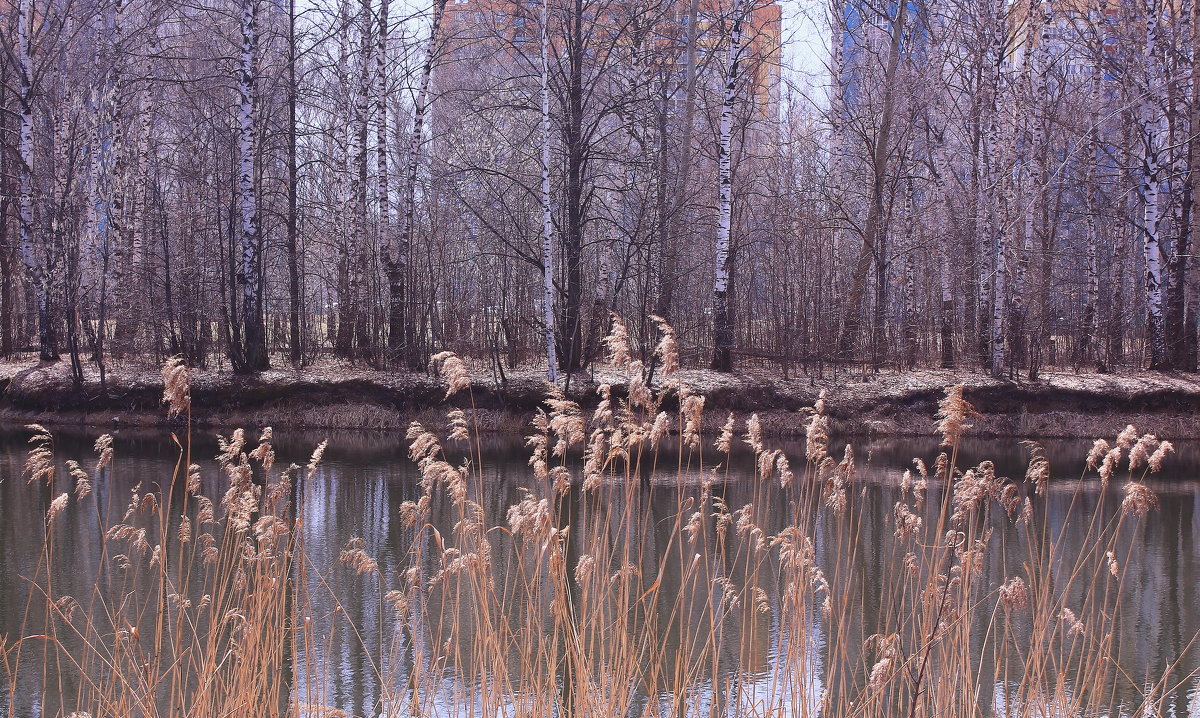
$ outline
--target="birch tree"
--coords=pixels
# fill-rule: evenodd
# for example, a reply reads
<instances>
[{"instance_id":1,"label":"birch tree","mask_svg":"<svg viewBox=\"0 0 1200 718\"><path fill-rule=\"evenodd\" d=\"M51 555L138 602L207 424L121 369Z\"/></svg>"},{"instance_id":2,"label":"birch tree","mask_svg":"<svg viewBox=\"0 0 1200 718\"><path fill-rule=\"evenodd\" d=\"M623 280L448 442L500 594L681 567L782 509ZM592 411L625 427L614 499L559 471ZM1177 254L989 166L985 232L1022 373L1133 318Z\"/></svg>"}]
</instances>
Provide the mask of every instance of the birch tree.
<instances>
[{"instance_id":1,"label":"birch tree","mask_svg":"<svg viewBox=\"0 0 1200 718\"><path fill-rule=\"evenodd\" d=\"M1013 364L1019 368L1025 361L1026 319L1025 298L1028 272L1034 248L1035 217L1044 200L1044 191L1040 155L1047 139L1045 122L1039 115L1046 110L1047 75L1051 69L1049 65L1050 39L1049 32L1053 18L1049 5L1039 0L1030 0L1025 28L1026 46L1021 55L1012 106L1014 129L1019 135L1017 164L1021 182L1022 241L1019 255L1015 262L1005 336L1006 352Z\"/></svg>"},{"instance_id":2,"label":"birch tree","mask_svg":"<svg viewBox=\"0 0 1200 718\"><path fill-rule=\"evenodd\" d=\"M374 42L372 38L375 25L370 0L360 0L356 18L357 38L355 50L355 74L352 93L353 113L350 141L350 159L349 178L350 210L349 214L352 252L348 276L349 301L343 304L341 321L349 325L347 333L353 346L349 356L371 363L375 360L374 341L370 327L367 301L372 229L368 212L369 172L370 154L368 145L371 127L371 98Z\"/></svg>"},{"instance_id":3,"label":"birch tree","mask_svg":"<svg viewBox=\"0 0 1200 718\"><path fill-rule=\"evenodd\" d=\"M729 372L733 370L733 358L734 332L729 293L734 261L731 243L733 199L732 192L732 158L733 118L739 82L739 65L741 61L744 6L744 0L735 0L730 17L729 44L724 72L723 99L720 118L718 160L718 222L715 249L715 276L713 288L714 355L710 366L716 371Z\"/></svg>"},{"instance_id":4,"label":"birch tree","mask_svg":"<svg viewBox=\"0 0 1200 718\"><path fill-rule=\"evenodd\" d=\"M35 12L33 0L20 0L18 7L17 30L17 59L19 119L18 149L19 153L19 201L18 208L21 258L30 278L36 299L39 357L42 361L54 361L59 359L55 329L51 312L49 252L35 225L34 194L34 78L35 70L31 48Z\"/></svg>"},{"instance_id":5,"label":"birch tree","mask_svg":"<svg viewBox=\"0 0 1200 718\"><path fill-rule=\"evenodd\" d=\"M553 242L553 223L551 201L550 166L551 133L550 112L549 63L550 46L549 37L549 0L543 0L540 19L540 72L541 148L540 153L541 165L540 203L542 218L542 265L543 287L542 297L548 381L557 383L558 360L556 354L557 340L555 334Z\"/></svg>"},{"instance_id":6,"label":"birch tree","mask_svg":"<svg viewBox=\"0 0 1200 718\"><path fill-rule=\"evenodd\" d=\"M1200 97L1196 85L1196 44L1195 25L1199 18L1196 0L1183 0L1168 5L1165 15L1170 28L1165 34L1168 45L1163 54L1167 59L1162 63L1166 90L1165 121L1168 147L1163 161L1168 167L1167 185L1171 195L1170 205L1172 234L1172 244L1167 267L1164 319L1171 368L1195 370L1197 359L1195 314L1189 315L1188 296L1194 214L1194 176L1192 168L1196 159L1197 101Z\"/></svg>"},{"instance_id":7,"label":"birch tree","mask_svg":"<svg viewBox=\"0 0 1200 718\"><path fill-rule=\"evenodd\" d=\"M12 174L12 153L6 140L0 147L0 357L10 357L14 351L19 315L17 308L17 290L20 283L16 266L17 261L11 245L10 219L13 206L13 190L10 178ZM13 64L7 54L0 58L0 100L6 111L10 106L10 99L14 94L8 91L11 84ZM0 113L0 137L7 138L11 136L11 112Z\"/></svg>"},{"instance_id":8,"label":"birch tree","mask_svg":"<svg viewBox=\"0 0 1200 718\"><path fill-rule=\"evenodd\" d=\"M1165 368L1170 364L1165 333L1164 300L1164 274L1166 269L1164 261L1163 240L1160 229L1163 174L1161 155L1163 148L1165 115L1163 111L1165 96L1159 42L1159 25L1161 9L1158 0L1147 0L1145 7L1143 58L1145 73L1145 85L1137 115L1140 138L1142 180L1140 188L1143 210L1141 226L1143 255L1145 263L1145 295L1147 318L1147 340L1150 369Z\"/></svg>"},{"instance_id":9,"label":"birch tree","mask_svg":"<svg viewBox=\"0 0 1200 718\"><path fill-rule=\"evenodd\" d=\"M736 354L790 373L939 365L1010 375L1017 368L1190 367L1195 358L1194 179L1198 116L1195 0L1067 3L1001 0L827 0L833 48L828 112L793 86L786 102L775 97L765 65L789 56L772 50L774 3L730 0L720 9L696 0L431 3L419 22L399 22L390 0L331 0L327 7L224 1L203 12L173 3L52 4L14 0L1 68L6 106L0 176L0 353L70 354L76 382L91 361L180 352L197 365L227 355L240 371L256 371L276 351L300 365L323 355L411 372L434 346L488 359L496 378L534 360L556 380L592 362L612 310L626 318L635 352L652 355L651 313L669 314L686 360L732 370Z\"/></svg>"},{"instance_id":10,"label":"birch tree","mask_svg":"<svg viewBox=\"0 0 1200 718\"><path fill-rule=\"evenodd\" d=\"M377 208L376 235L389 287L388 324L389 333L385 358L385 364L397 366L401 360L391 333L390 300L391 288L389 270L395 234L392 215L392 202L389 169L389 153L392 149L388 123L390 94L389 73L392 69L390 63L390 0L380 0L375 34L374 67L373 87L376 143L376 196Z\"/></svg>"},{"instance_id":11,"label":"birch tree","mask_svg":"<svg viewBox=\"0 0 1200 718\"><path fill-rule=\"evenodd\" d=\"M992 273L990 299L990 319L989 368L993 378L1002 378L1005 369L1007 354L1007 330L1009 322L1008 285L1009 272L1007 239L1011 173L1006 170L1014 154L1014 134L1003 125L999 113L1002 107L1003 77L1003 66L1008 53L1008 6L1006 0L996 0L992 5L989 18L990 60L993 64L990 70L990 85L988 93L989 113L979 150L982 155L980 174L987 179L977 187L982 196L990 188L992 197L983 196L979 202L979 208L988 215L987 232L991 239Z\"/></svg>"},{"instance_id":12,"label":"birch tree","mask_svg":"<svg viewBox=\"0 0 1200 718\"><path fill-rule=\"evenodd\" d=\"M268 366L262 290L262 253L263 245L258 222L258 198L256 184L256 165L258 154L258 134L257 93L259 66L258 0L241 0L241 47L238 86L239 105L237 190L241 224L241 265L238 279L242 286L241 316L243 337L241 346L232 360L240 371L260 371Z\"/></svg>"},{"instance_id":13,"label":"birch tree","mask_svg":"<svg viewBox=\"0 0 1200 718\"><path fill-rule=\"evenodd\" d=\"M302 286L299 226L299 205L300 179L297 153L298 113L298 94L297 59L298 49L296 0L288 0L287 29L287 95L288 117L287 171L288 175L287 194L287 235L286 242L288 273L289 339L289 357L293 365L300 365L304 359L302 305Z\"/></svg>"}]
</instances>

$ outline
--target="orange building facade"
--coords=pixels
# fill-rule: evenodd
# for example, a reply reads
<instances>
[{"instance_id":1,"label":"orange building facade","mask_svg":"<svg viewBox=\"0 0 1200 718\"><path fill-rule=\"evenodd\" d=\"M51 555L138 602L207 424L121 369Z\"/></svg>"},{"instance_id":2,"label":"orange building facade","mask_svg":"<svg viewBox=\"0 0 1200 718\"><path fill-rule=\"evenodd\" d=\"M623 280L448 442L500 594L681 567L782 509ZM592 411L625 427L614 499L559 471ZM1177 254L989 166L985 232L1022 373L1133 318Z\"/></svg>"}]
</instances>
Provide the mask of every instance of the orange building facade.
<instances>
[{"instance_id":1,"label":"orange building facade","mask_svg":"<svg viewBox=\"0 0 1200 718\"><path fill-rule=\"evenodd\" d=\"M542 0L448 0L444 22L451 52L457 59L475 62L502 61L484 49L486 38L502 38L508 48L527 48L526 55L531 56L538 52ZM753 86L757 115L761 118L778 118L780 100L782 12L777 0L753 0L748 21L743 27L742 67ZM697 18L698 52L702 55L715 49L723 53L729 42L722 27L728 19L732 3L728 0L700 0ZM666 61L674 63L682 78L687 17L691 0L670 0L676 6L653 28L653 43L679 50L662 54ZM618 0L599 2L584 2L584 20L596 23L600 31L593 31L593 39L602 37L606 14L615 18L626 4ZM551 0L551 13L556 12L555 3Z\"/></svg>"}]
</instances>

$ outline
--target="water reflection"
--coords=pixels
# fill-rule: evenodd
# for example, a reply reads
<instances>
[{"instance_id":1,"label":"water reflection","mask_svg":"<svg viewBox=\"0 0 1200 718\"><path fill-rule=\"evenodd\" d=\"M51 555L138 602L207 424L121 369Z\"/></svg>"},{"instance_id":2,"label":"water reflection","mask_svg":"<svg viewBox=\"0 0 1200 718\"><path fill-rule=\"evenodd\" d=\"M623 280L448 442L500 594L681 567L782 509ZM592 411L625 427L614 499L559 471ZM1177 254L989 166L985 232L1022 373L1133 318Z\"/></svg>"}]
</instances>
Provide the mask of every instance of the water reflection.
<instances>
[{"instance_id":1,"label":"water reflection","mask_svg":"<svg viewBox=\"0 0 1200 718\"><path fill-rule=\"evenodd\" d=\"M522 577L538 571L510 531L489 531L490 574L505 598L505 616L480 616L480 604L452 577L434 580L444 568L439 541L450 537L463 517L445 496L434 501L419 553L412 550L419 530L399 520L400 506L422 494L402 436L347 434L334 436L322 467L299 483L295 509L301 519L311 601L311 648L291 657L299 700L309 706L334 706L356 716L392 715L415 705L424 713L460 712L485 691L504 693L509 715L521 713L524 686L488 686L495 656L439 648L470 644L485 619L532 632L520 645L547 646L551 592L533 591ZM792 523L798 500L775 483L752 483L749 452L712 471L691 458L678 467L662 459L628 489L583 497L576 490L561 523L570 526L575 546L603 538L607 556L623 559L592 569L603 575L636 574L632 592L658 586L664 595L653 611L629 612L617 601L600 604L592 615L579 617L582 646L599 663L607 658L597 632L619 624L630 633L650 636L658 671L627 677L626 715L650 713L679 679L691 683L686 706L699 715L736 714L750 706L774 705L791 715L814 715L823 691L819 667L830 644L813 605L801 630L782 618L788 598L779 567L750 565L759 558L746 546L755 536L705 531L696 546L682 544L677 523L704 499L704 479L717 477L711 493L734 511L752 503L754 523L769 536ZM1131 557L1113 645L1124 674L1110 676L1115 703L1130 705L1172 665L1160 707L1164 716L1200 715L1200 698L1192 670L1200 661L1194 639L1200 627L1196 506L1200 491L1200 444L1183 444L1155 484L1162 506L1149 520L1121 534L1117 554ZM891 516L901 492L900 477L915 455L933 464L937 442L906 439L857 442L859 496L851 513L819 520L813 537L816 561L834 583L853 592L841 630L865 637L875 632L900 570ZM95 481L96 503L109 513L68 512L56 530L57 554L71 564L57 591L84 596L101 567L97 538L100 525L113 525L134 485L168 479L178 457L161 433L123 432L116 441L117 461ZM25 613L30 578L37 564L48 494L22 480L27 431L0 431L0 636L29 635L40 619ZM1074 489L1089 443L1058 441L1044 447L1056 472L1039 507L1050 536L1061 536L1060 555L1074 554L1091 519L1111 520L1120 502L1115 484L1105 496L1094 483L1082 496ZM506 512L533 487L525 449L519 441L491 438L482 443L483 462L469 488L487 527L508 526ZM40 696L44 679L38 666L18 676L14 716L67 713L75 687L67 682L52 696ZM961 465L991 458L1002 475L1022 477L1028 455L1007 441L967 441L962 448ZM977 583L993 588L1020 571L1025 556L989 552ZM359 537L380 566L377 574L360 577L337 560L349 538ZM277 464L305 463L320 436L290 435L276 438ZM216 440L198 436L194 448L208 495L220 495L222 479L213 462ZM752 577L762 602L716 609L723 580L742 581ZM58 432L55 446L60 459L91 456L92 434ZM997 677L994 695L979 697L983 710L1002 713L1010 675L986 661L980 672ZM688 676L669 675L672 667L693 666L705 653L705 636L719 637L712 664ZM411 569L431 588L397 602L383 599L388 591L402 589ZM851 531L861 550L838 566L832 548ZM412 694L412 673L442 676L437 689ZM512 676L519 676L529 657L513 650L502 657ZM1067 604L1082 605L1088 581L1069 586ZM930 521L939 488L933 485L925 516ZM791 457L803 457L802 445L781 445ZM1001 522L996 531L1024 530ZM306 681L311 674L325 677L318 685Z\"/></svg>"}]
</instances>

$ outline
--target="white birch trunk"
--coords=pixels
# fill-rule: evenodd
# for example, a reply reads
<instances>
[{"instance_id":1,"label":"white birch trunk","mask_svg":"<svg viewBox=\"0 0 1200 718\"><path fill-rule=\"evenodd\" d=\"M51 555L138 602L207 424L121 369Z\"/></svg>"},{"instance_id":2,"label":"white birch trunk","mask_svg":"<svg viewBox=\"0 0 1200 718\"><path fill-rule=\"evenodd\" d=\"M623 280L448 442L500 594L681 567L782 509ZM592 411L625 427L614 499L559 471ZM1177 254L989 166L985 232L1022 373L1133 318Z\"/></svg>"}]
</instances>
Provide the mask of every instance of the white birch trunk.
<instances>
[{"instance_id":1,"label":"white birch trunk","mask_svg":"<svg viewBox=\"0 0 1200 718\"><path fill-rule=\"evenodd\" d=\"M1098 333L1099 274L1098 237L1096 215L1099 209L1097 199L1097 164L1100 115L1099 107L1102 100L1100 84L1101 68L1092 67L1089 87L1089 105L1091 109L1086 149L1087 155L1084 183L1085 191L1086 253L1087 278L1086 301L1084 321L1084 341L1086 358L1090 359L1094 343Z\"/></svg>"},{"instance_id":2,"label":"white birch trunk","mask_svg":"<svg viewBox=\"0 0 1200 718\"><path fill-rule=\"evenodd\" d=\"M388 130L387 111L388 89L387 76L389 41L389 12L390 0L380 0L379 17L376 41L375 60L375 90L377 182L379 220L380 232L389 234L391 216L388 157Z\"/></svg>"},{"instance_id":3,"label":"white birch trunk","mask_svg":"<svg viewBox=\"0 0 1200 718\"><path fill-rule=\"evenodd\" d=\"M1162 368L1167 362L1164 308L1164 282L1166 267L1161 239L1160 222L1163 177L1160 156L1164 116L1162 112L1165 102L1161 66L1158 60L1159 4L1157 0L1149 0L1145 22L1144 66L1148 83L1137 115L1142 143L1142 182L1143 216L1142 231L1145 266L1145 291L1150 369Z\"/></svg>"},{"instance_id":4,"label":"white birch trunk","mask_svg":"<svg viewBox=\"0 0 1200 718\"><path fill-rule=\"evenodd\" d=\"M943 129L930 149L932 164L934 168L934 189L931 199L931 206L935 209L936 225L941 235L937 259L938 263L940 298L940 316L941 368L951 368L954 363L953 340L954 306L950 262L950 233L947 226L951 213L948 194L946 190L947 178L952 175L953 170L946 155L945 142L945 130Z\"/></svg>"},{"instance_id":5,"label":"white birch trunk","mask_svg":"<svg viewBox=\"0 0 1200 718\"><path fill-rule=\"evenodd\" d=\"M939 265L939 282L941 306L941 345L942 368L951 368L954 363L953 341L954 309L949 250L943 248L938 259Z\"/></svg>"},{"instance_id":6,"label":"white birch trunk","mask_svg":"<svg viewBox=\"0 0 1200 718\"><path fill-rule=\"evenodd\" d=\"M730 253L732 213L732 165L731 161L733 116L738 77L738 64L740 60L741 24L741 10L742 0L735 0L733 12L733 24L724 81L724 94L720 122L718 182L718 225L716 247L716 275L714 283L714 293L720 296L727 292L730 279L729 257Z\"/></svg>"},{"instance_id":7,"label":"white birch trunk","mask_svg":"<svg viewBox=\"0 0 1200 718\"><path fill-rule=\"evenodd\" d=\"M130 167L132 175L129 185L129 255L126 259L129 286L125 310L129 316L127 323L127 339L137 342L140 319L148 310L146 303L150 280L147 270L147 226L145 219L149 205L149 189L146 182L141 180L147 176L149 165L149 150L151 127L148 92L142 91L136 94L136 115L141 121L137 124L131 123Z\"/></svg>"},{"instance_id":8,"label":"white birch trunk","mask_svg":"<svg viewBox=\"0 0 1200 718\"><path fill-rule=\"evenodd\" d=\"M32 66L30 47L32 0L20 0L17 31L20 117L18 147L20 159L19 176L19 229L22 260L33 281L38 303L39 325L46 308L46 295L42 262L34 247L34 223L32 177L33 155Z\"/></svg>"},{"instance_id":9,"label":"white birch trunk","mask_svg":"<svg viewBox=\"0 0 1200 718\"><path fill-rule=\"evenodd\" d=\"M18 151L20 156L18 210L20 246L22 261L32 281L37 307L39 346L39 358L44 361L58 359L50 313L50 275L46 248L35 234L33 171L34 155L33 124L33 77L34 67L31 53L34 13L33 0L20 0L17 32L20 118L19 123Z\"/></svg>"},{"instance_id":10,"label":"white birch trunk","mask_svg":"<svg viewBox=\"0 0 1200 718\"><path fill-rule=\"evenodd\" d=\"M388 158L389 147L388 136L388 82L389 18L390 0L380 0L375 52L374 97L375 101L377 193L378 216L377 231L377 242L387 268L391 266L390 253L394 239L391 212L391 195ZM388 358L393 364L400 358L396 348L401 345L390 335L391 327L390 312L391 282L389 274L389 321ZM399 330L403 333L403 321Z\"/></svg>"},{"instance_id":11,"label":"white birch trunk","mask_svg":"<svg viewBox=\"0 0 1200 718\"><path fill-rule=\"evenodd\" d=\"M915 249L913 203L914 191L911 184L904 200L903 215L906 220L900 249L903 253L903 274L902 297L903 316L901 330L904 346L904 360L906 368L914 368L916 361L918 328L914 280L916 269L914 265Z\"/></svg>"},{"instance_id":12,"label":"white birch trunk","mask_svg":"<svg viewBox=\"0 0 1200 718\"><path fill-rule=\"evenodd\" d=\"M714 300L713 307L715 344L713 368L722 371L730 371L732 367L733 328L730 313L728 293L732 269L731 239L732 211L732 164L731 160L733 120L742 48L743 0L735 0L732 8L729 46L724 76L724 91L720 122L718 182L718 222L715 252L715 274L713 288Z\"/></svg>"},{"instance_id":13,"label":"white birch trunk","mask_svg":"<svg viewBox=\"0 0 1200 718\"><path fill-rule=\"evenodd\" d=\"M346 232L345 225L349 210L349 176L352 170L351 156L349 150L352 141L351 114L349 110L350 98L348 94L343 94L350 85L350 31L351 19L349 8L350 0L339 0L337 78L339 89L338 105L333 116L336 151L336 171L337 175L336 190L336 201L342 232Z\"/></svg>"},{"instance_id":14,"label":"white birch trunk","mask_svg":"<svg viewBox=\"0 0 1200 718\"><path fill-rule=\"evenodd\" d=\"M348 282L349 294L343 306L342 319L350 324L344 342L349 341L351 356L361 356L370 361L372 349L364 306L368 300L366 268L371 246L368 204L370 116L374 43L372 39L373 23L370 0L360 0L357 18L356 77L353 87L353 119L351 124L350 161L350 209L351 245Z\"/></svg>"},{"instance_id":15,"label":"white birch trunk","mask_svg":"<svg viewBox=\"0 0 1200 718\"><path fill-rule=\"evenodd\" d=\"M847 121L843 75L844 71L844 51L843 47L845 28L846 0L830 0L831 34L830 40L831 48L830 137L831 149L829 175L830 189L838 196L842 196L845 179L846 130L845 125ZM843 230L838 221L831 229L832 240L836 248L840 243Z\"/></svg>"},{"instance_id":16,"label":"white birch trunk","mask_svg":"<svg viewBox=\"0 0 1200 718\"><path fill-rule=\"evenodd\" d=\"M335 350L339 355L348 356L352 346L352 328L347 310L353 296L350 290L350 275L353 256L351 177L353 173L352 155L350 151L353 132L353 93L348 91L351 87L350 64L350 31L351 25L350 0L338 0L337 43L338 51L336 69L338 96L332 117L333 123L332 132L334 139L334 169L333 192L336 215L333 219L337 241L338 259L336 335L334 339ZM332 315L328 318L331 324L335 321Z\"/></svg>"},{"instance_id":17,"label":"white birch trunk","mask_svg":"<svg viewBox=\"0 0 1200 718\"><path fill-rule=\"evenodd\" d=\"M550 123L549 64L549 42L548 25L549 21L548 0L543 0L541 10L540 88L541 112L541 194L542 228L543 298L543 317L545 325L545 339L547 362L547 378L552 383L557 383L557 363L553 295L554 297L553 229L551 208L550 159L551 128Z\"/></svg>"},{"instance_id":18,"label":"white birch trunk","mask_svg":"<svg viewBox=\"0 0 1200 718\"><path fill-rule=\"evenodd\" d=\"M1006 285L1008 272L1005 233L1002 227L995 229L994 257L995 267L993 282L993 296L991 338L992 342L991 363L991 372L994 377L1002 377L1006 358L1006 345L1005 338L1007 323Z\"/></svg>"},{"instance_id":19,"label":"white birch trunk","mask_svg":"<svg viewBox=\"0 0 1200 718\"><path fill-rule=\"evenodd\" d=\"M1043 123L1033 115L1035 110L1042 106L1046 89L1046 74L1048 70L1050 14L1049 5L1043 5L1043 0L1031 0L1028 15L1030 25L1027 31L1030 40L1036 35L1038 44L1034 46L1028 41L1020 62L1019 85L1022 92L1014 98L1013 114L1015 123L1021 133L1020 168L1024 183L1020 189L1023 200L1020 207L1023 215L1021 253L1016 259L1012 284L1010 309L1011 327L1007 333L1013 361L1020 364L1024 359L1025 335L1025 295L1029 265L1033 252L1035 229L1034 219L1042 198L1042 180L1040 164L1036 155L1044 140ZM1021 106L1021 99L1026 101L1026 106Z\"/></svg>"},{"instance_id":20,"label":"white birch trunk","mask_svg":"<svg viewBox=\"0 0 1200 718\"><path fill-rule=\"evenodd\" d=\"M239 100L238 167L238 195L241 225L241 261L243 344L240 360L242 370L258 370L266 367L267 361L262 313L260 277L261 263L261 239L259 235L257 212L258 205L255 182L255 164L257 152L257 101L258 51L257 0L241 0L241 28L242 42L238 80Z\"/></svg>"},{"instance_id":21,"label":"white birch trunk","mask_svg":"<svg viewBox=\"0 0 1200 718\"><path fill-rule=\"evenodd\" d=\"M1007 356L1005 343L1008 321L1007 287L1008 271L1005 222L1007 222L1009 181L1006 166L1013 156L1011 144L1013 137L1011 132L1002 132L997 115L1000 104L1001 80L1001 59L1004 55L1007 35L1007 0L998 0L993 8L992 51L996 66L996 73L993 79L992 96L992 108L989 131L990 141L981 150L986 154L990 149L991 157L984 157L989 175L985 184L994 188L995 194L990 209L990 230L993 235L992 247L993 267L991 302L991 374L996 378L1002 377Z\"/></svg>"}]
</instances>

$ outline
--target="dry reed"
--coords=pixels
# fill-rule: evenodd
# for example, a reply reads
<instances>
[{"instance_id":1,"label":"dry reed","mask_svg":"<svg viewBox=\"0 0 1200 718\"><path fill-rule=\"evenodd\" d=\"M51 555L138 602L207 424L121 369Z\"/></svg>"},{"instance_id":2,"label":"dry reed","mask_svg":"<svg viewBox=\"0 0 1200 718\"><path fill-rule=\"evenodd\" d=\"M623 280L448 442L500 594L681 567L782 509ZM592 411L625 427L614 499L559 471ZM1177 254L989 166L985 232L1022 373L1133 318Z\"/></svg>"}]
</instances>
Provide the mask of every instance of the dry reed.
<instances>
[{"instance_id":1,"label":"dry reed","mask_svg":"<svg viewBox=\"0 0 1200 718\"><path fill-rule=\"evenodd\" d=\"M672 377L656 389L629 350L627 331L618 317L606 345L630 382L625 399L601 387L601 405L590 415L553 388L533 425L529 478L500 522L488 523L490 496L471 413L451 411L449 440L475 444L469 460L455 465L438 435L415 423L407 433L421 494L398 509L410 550L396 579L363 539L351 539L337 557L354 583L394 615L399 638L369 648L361 626L348 626L378 688L372 711L380 715L595 716L631 715L858 716L1084 716L1113 710L1122 674L1114 637L1130 555L1120 537L1157 506L1144 476L1159 469L1172 446L1128 427L1111 445L1098 440L1085 461L1105 484L1125 465L1127 473L1121 510L1067 514L1085 533L1085 550L1067 555L1043 513L1051 466L1037 446L1023 483L999 477L990 461L960 468L957 449L974 413L960 387L950 387L938 413L945 449L931 473L921 460L902 479L899 502L872 520L850 448L831 458L824 395L811 412L803 469L766 444L756 416L743 428L755 469L747 500L730 505L727 474L737 432L732 415L719 432L712 462L700 434L704 400ZM222 499L208 498L186 448L168 483L135 489L121 522L98 523L102 560L90 595L65 596L56 592L55 521L95 499L91 479L79 463L68 464L75 495L55 485L53 437L40 426L35 431L25 475L49 486L45 539L21 638L0 638L0 665L9 679L9 715L15 715L17 676L33 661L49 695L71 675L72 695L59 694L62 714L99 716L345 716L330 690L329 644L314 592L339 605L331 566L316 564L305 547L299 478L315 476L327 444L318 445L307 466L275 471L270 429L251 451L240 429L221 441ZM164 369L170 411L188 413L187 369L173 359ZM432 361L453 392L470 390L465 361L445 351ZM857 566L877 542L881 595L871 595ZM673 330L658 318L663 374L677 366ZM1156 710L1165 681L1123 707L1131 715ZM101 437L96 473L115 462L111 438ZM1020 572L989 583L984 565L1020 565ZM1072 508L1092 480L1084 477L1072 489ZM679 467L672 478L655 471L659 463ZM679 409L662 409L672 395ZM569 458L582 450L581 468Z\"/></svg>"}]
</instances>

